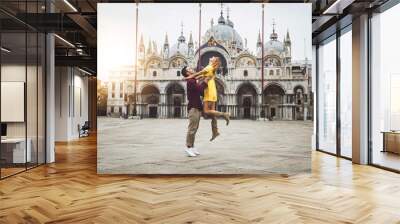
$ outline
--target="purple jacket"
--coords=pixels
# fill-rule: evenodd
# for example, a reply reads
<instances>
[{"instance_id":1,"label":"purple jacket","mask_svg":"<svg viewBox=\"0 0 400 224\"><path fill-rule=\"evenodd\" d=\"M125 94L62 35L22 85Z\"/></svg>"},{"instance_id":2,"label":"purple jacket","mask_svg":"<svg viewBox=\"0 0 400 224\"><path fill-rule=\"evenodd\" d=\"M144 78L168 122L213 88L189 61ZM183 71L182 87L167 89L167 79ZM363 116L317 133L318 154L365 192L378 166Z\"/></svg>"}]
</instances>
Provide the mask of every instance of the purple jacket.
<instances>
[{"instance_id":1,"label":"purple jacket","mask_svg":"<svg viewBox=\"0 0 400 224\"><path fill-rule=\"evenodd\" d=\"M187 82L187 87L188 111L192 108L196 108L202 111L203 107L202 101L201 99L201 95L203 95L204 91L207 87L207 83L205 82L197 83L197 80L193 78L194 79L188 79Z\"/></svg>"}]
</instances>

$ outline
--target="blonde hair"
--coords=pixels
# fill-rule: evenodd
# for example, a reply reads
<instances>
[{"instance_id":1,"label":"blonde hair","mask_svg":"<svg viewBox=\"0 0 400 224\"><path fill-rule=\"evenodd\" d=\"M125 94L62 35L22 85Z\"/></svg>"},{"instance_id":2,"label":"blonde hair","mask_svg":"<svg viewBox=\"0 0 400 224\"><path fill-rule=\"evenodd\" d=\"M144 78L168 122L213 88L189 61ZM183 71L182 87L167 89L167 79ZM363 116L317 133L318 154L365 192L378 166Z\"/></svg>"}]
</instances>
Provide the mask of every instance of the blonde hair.
<instances>
[{"instance_id":1,"label":"blonde hair","mask_svg":"<svg viewBox=\"0 0 400 224\"><path fill-rule=\"evenodd\" d=\"M218 68L220 66L221 62L220 58L219 57L215 57L215 60L212 64L212 65L214 68Z\"/></svg>"}]
</instances>

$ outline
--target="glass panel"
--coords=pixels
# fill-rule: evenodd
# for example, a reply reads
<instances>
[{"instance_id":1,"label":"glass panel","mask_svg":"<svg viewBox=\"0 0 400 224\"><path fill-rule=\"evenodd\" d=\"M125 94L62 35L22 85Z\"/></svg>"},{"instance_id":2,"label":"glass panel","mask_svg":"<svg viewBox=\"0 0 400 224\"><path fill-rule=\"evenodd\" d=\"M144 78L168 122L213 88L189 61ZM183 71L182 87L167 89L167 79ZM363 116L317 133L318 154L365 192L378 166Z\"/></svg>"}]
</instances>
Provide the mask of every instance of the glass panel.
<instances>
[{"instance_id":1,"label":"glass panel","mask_svg":"<svg viewBox=\"0 0 400 224\"><path fill-rule=\"evenodd\" d=\"M351 158L352 156L352 34L351 30L340 37L340 66L341 70L340 85L340 108L341 130L341 155Z\"/></svg>"},{"instance_id":2,"label":"glass panel","mask_svg":"<svg viewBox=\"0 0 400 224\"><path fill-rule=\"evenodd\" d=\"M37 166L38 161L38 136L37 138L38 130L38 106L37 108L38 100L38 65L39 61L38 54L39 37L37 32L35 30L27 29L27 76L26 85L27 91L26 95L27 133L27 150L31 151L27 166L29 168ZM34 2L27 2L27 6L26 13L39 13L39 7L38 2ZM30 23L38 23L36 17L30 19Z\"/></svg>"},{"instance_id":3,"label":"glass panel","mask_svg":"<svg viewBox=\"0 0 400 224\"><path fill-rule=\"evenodd\" d=\"M7 50L1 50L1 108L2 136L1 145L2 177L8 176L25 170L26 160L30 161L30 151L26 151L26 122L24 107L25 109L26 73L26 35L24 31L20 33L2 33L1 40L2 48Z\"/></svg>"},{"instance_id":4,"label":"glass panel","mask_svg":"<svg viewBox=\"0 0 400 224\"><path fill-rule=\"evenodd\" d=\"M400 94L400 70L398 64L398 52L400 52L400 46L399 42L400 34L397 30L393 29L400 20L400 5L397 5L392 8L372 18L372 41L372 78L371 82L372 88L372 111L371 115L372 125L372 163L393 169L400 170L400 106L398 98Z\"/></svg>"},{"instance_id":5,"label":"glass panel","mask_svg":"<svg viewBox=\"0 0 400 224\"><path fill-rule=\"evenodd\" d=\"M36 32L32 32L28 31L27 35L28 41L27 40L28 45L27 47L28 51L27 60L27 80L26 85L27 91L26 98L27 108L26 106L27 116L27 149L32 152L27 156L31 156L29 157L27 167L32 167L37 165L37 131L38 133L37 124L37 99L38 95L37 80L38 69L37 65L38 61L38 56L37 58L38 51L37 47L38 43L38 36Z\"/></svg>"},{"instance_id":6,"label":"glass panel","mask_svg":"<svg viewBox=\"0 0 400 224\"><path fill-rule=\"evenodd\" d=\"M336 153L336 40L333 36L333 40L325 44L320 45L318 55L319 53L319 69L318 73L319 85L318 89L319 91L318 96L319 104L318 102L319 134L318 132L319 140L319 149L332 153Z\"/></svg>"},{"instance_id":7,"label":"glass panel","mask_svg":"<svg viewBox=\"0 0 400 224\"><path fill-rule=\"evenodd\" d=\"M2 95L1 100L2 141L0 149L0 156L1 178L5 177L35 166L39 163L44 163L45 159L45 109L45 82L44 70L45 60L45 35L39 33L23 23L8 17L9 16L0 13L0 20L6 20L6 22L1 21L1 62L1 91ZM45 9L45 0L28 2L18 1L11 1L1 2L0 6L8 11L18 13L44 13ZM30 22L32 24L38 23L31 17Z\"/></svg>"}]
</instances>

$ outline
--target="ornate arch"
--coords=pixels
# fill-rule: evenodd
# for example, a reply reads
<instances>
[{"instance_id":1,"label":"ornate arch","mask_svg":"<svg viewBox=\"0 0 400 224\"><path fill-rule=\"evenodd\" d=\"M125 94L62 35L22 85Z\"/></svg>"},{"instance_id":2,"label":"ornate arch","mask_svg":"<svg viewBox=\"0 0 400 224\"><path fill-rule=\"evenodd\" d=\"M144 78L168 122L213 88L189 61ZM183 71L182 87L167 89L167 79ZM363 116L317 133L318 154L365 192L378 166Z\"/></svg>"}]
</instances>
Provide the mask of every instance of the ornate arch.
<instances>
[{"instance_id":1,"label":"ornate arch","mask_svg":"<svg viewBox=\"0 0 400 224\"><path fill-rule=\"evenodd\" d=\"M180 55L176 55L174 56L169 59L168 66L170 68L182 68L184 66L188 65L188 63L184 56ZM177 64L174 64L175 63Z\"/></svg>"},{"instance_id":2,"label":"ornate arch","mask_svg":"<svg viewBox=\"0 0 400 224\"><path fill-rule=\"evenodd\" d=\"M259 94L259 90L253 83L249 81L244 81L246 82L243 82L239 85L238 86L236 90L235 89L235 94L238 95L240 90L241 90L241 88L247 85L247 86L251 86L254 90L256 94Z\"/></svg>"},{"instance_id":3,"label":"ornate arch","mask_svg":"<svg viewBox=\"0 0 400 224\"><path fill-rule=\"evenodd\" d=\"M286 91L285 87L281 84L277 82L271 82L269 83L265 86L263 90L263 94L265 94L267 89L270 87L275 86L279 87L281 90L282 88L283 94L286 94L287 91Z\"/></svg>"},{"instance_id":4,"label":"ornate arch","mask_svg":"<svg viewBox=\"0 0 400 224\"><path fill-rule=\"evenodd\" d=\"M303 85L299 84L295 85L295 87L293 89L293 93L296 94L296 90L299 89L301 89L303 94L307 93L306 92L306 90Z\"/></svg>"},{"instance_id":5,"label":"ornate arch","mask_svg":"<svg viewBox=\"0 0 400 224\"><path fill-rule=\"evenodd\" d=\"M152 84L148 84L143 86L140 93L141 97L141 101L144 103L151 104L158 104L160 101L160 91L158 87L156 85Z\"/></svg>"},{"instance_id":6,"label":"ornate arch","mask_svg":"<svg viewBox=\"0 0 400 224\"><path fill-rule=\"evenodd\" d=\"M251 55L246 53L247 54L239 55L239 56L236 60L235 64L235 68L242 67L256 67L257 65L257 61L255 57ZM244 63L242 60L246 58L250 59L246 62L252 62L252 64L250 65L247 64L247 66L242 66L242 63Z\"/></svg>"},{"instance_id":7,"label":"ornate arch","mask_svg":"<svg viewBox=\"0 0 400 224\"><path fill-rule=\"evenodd\" d=\"M231 61L231 57L227 50L221 45L217 43L216 45L209 45L206 43L201 46L200 49L197 50L195 54L194 61L199 62L199 52L203 58L204 55L210 52L215 52L221 55L224 58L221 58L221 61L225 60L226 64L226 69L230 67ZM199 68L200 67L197 63L197 67Z\"/></svg>"},{"instance_id":8,"label":"ornate arch","mask_svg":"<svg viewBox=\"0 0 400 224\"><path fill-rule=\"evenodd\" d=\"M174 86L179 86L179 89L180 87L183 91L184 94L185 90L184 86L180 83L176 81L173 81L169 83L165 86L164 90L166 95L167 93L168 95L168 93L171 87L172 88Z\"/></svg>"},{"instance_id":9,"label":"ornate arch","mask_svg":"<svg viewBox=\"0 0 400 224\"><path fill-rule=\"evenodd\" d=\"M154 88L158 91L159 95L161 93L160 90L159 86L157 86L157 85L153 83L148 82L143 84L142 85L140 89L140 94L142 93L144 89L150 87Z\"/></svg>"},{"instance_id":10,"label":"ornate arch","mask_svg":"<svg viewBox=\"0 0 400 224\"><path fill-rule=\"evenodd\" d=\"M152 56L146 60L145 67L146 70L150 68L149 67L153 65L152 62L157 62L157 64L153 64L157 66L154 68L158 69L156 68L161 68L162 62L162 58L161 58L157 56Z\"/></svg>"},{"instance_id":11,"label":"ornate arch","mask_svg":"<svg viewBox=\"0 0 400 224\"><path fill-rule=\"evenodd\" d=\"M273 67L277 66L281 66L283 65L283 61L282 60L278 55L272 54L270 55L268 55L264 57L264 66L267 67L271 64Z\"/></svg>"}]
</instances>

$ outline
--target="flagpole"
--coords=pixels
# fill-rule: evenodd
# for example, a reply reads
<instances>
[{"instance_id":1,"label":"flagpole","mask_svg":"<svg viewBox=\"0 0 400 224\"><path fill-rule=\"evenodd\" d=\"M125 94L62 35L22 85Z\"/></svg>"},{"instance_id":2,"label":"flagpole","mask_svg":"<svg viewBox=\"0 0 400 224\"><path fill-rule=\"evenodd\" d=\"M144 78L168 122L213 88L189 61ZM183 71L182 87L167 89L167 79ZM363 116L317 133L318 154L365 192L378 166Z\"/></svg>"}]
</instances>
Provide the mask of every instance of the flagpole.
<instances>
[{"instance_id":1,"label":"flagpole","mask_svg":"<svg viewBox=\"0 0 400 224\"><path fill-rule=\"evenodd\" d=\"M135 71L134 82L134 101L133 116L137 116L137 76L138 70L137 66L138 60L138 48L137 44L138 40L138 4L139 4L137 0L136 1L136 22L135 39L135 58L134 67Z\"/></svg>"},{"instance_id":2,"label":"flagpole","mask_svg":"<svg viewBox=\"0 0 400 224\"><path fill-rule=\"evenodd\" d=\"M200 50L201 44L201 27L202 11L202 5L203 4L199 3L199 26L198 41L199 41L198 46L198 56L199 54L198 58L197 69L200 70L201 68L201 48Z\"/></svg>"},{"instance_id":3,"label":"flagpole","mask_svg":"<svg viewBox=\"0 0 400 224\"><path fill-rule=\"evenodd\" d=\"M261 97L262 113L265 121L266 116L267 114L265 110L264 101L264 3L262 3L262 39L261 44L262 42L261 51L261 71L261 87L262 85L261 92Z\"/></svg>"}]
</instances>

